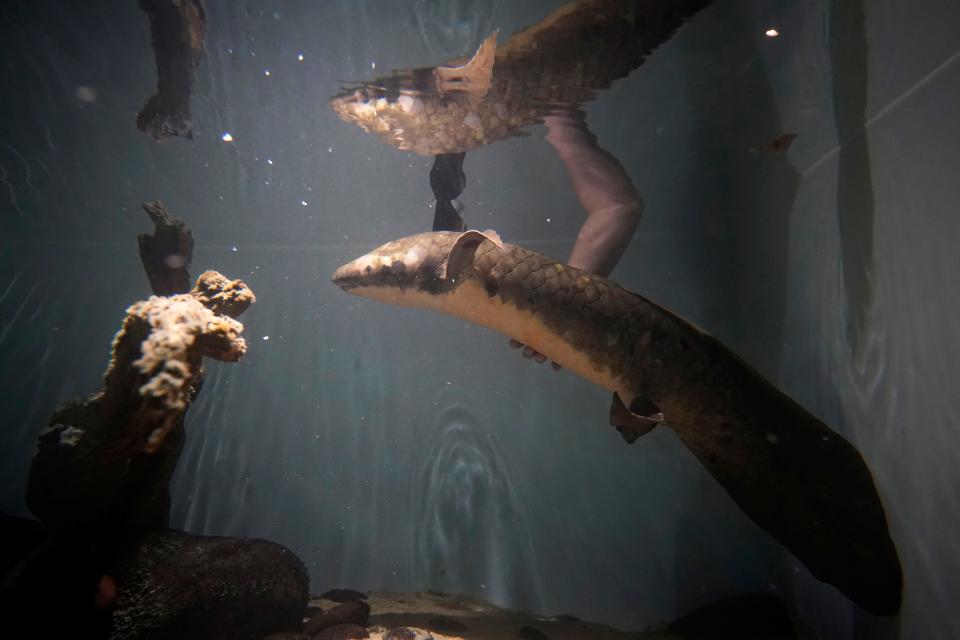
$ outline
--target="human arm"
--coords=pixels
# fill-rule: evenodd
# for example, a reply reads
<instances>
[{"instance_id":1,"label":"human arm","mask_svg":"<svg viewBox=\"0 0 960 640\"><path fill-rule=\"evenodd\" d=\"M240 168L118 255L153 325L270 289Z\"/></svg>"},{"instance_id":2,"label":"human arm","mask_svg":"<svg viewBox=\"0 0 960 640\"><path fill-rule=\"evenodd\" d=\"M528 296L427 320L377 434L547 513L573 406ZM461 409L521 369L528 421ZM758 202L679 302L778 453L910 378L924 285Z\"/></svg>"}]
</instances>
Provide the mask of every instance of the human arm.
<instances>
[{"instance_id":1,"label":"human arm","mask_svg":"<svg viewBox=\"0 0 960 640\"><path fill-rule=\"evenodd\" d=\"M643 201L623 167L613 155L598 145L596 136L589 131L582 111L575 109L557 110L543 119L547 129L547 139L564 165L578 199L586 214L568 261L569 265L603 276L609 275L627 248L643 212ZM546 361L546 356L515 340L510 340L511 347L521 349L524 357L541 363ZM555 370L561 368L556 363L552 363Z\"/></svg>"},{"instance_id":2,"label":"human arm","mask_svg":"<svg viewBox=\"0 0 960 640\"><path fill-rule=\"evenodd\" d=\"M571 265L606 277L613 270L629 244L643 211L643 201L623 167L615 157L599 145L596 138L588 129L583 112L578 110L555 111L544 118L547 129L546 139L553 147L566 169L577 197L586 214L586 218L579 232L568 261Z\"/></svg>"}]
</instances>

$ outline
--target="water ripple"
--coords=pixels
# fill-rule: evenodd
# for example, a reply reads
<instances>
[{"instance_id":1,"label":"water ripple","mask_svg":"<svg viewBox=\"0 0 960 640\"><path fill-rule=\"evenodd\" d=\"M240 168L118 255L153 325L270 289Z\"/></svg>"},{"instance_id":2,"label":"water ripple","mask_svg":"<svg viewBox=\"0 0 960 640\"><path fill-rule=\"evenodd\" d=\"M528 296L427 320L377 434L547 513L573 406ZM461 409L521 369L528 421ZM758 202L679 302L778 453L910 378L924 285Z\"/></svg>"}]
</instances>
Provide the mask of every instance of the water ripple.
<instances>
[{"instance_id":1,"label":"water ripple","mask_svg":"<svg viewBox=\"0 0 960 640\"><path fill-rule=\"evenodd\" d=\"M432 406L444 407L440 412L427 417L424 436L413 467L409 487L414 526L413 539L413 574L418 584L451 592L469 594L527 609L536 609L541 601L534 546L521 495L514 483L498 442L487 420L479 416L463 401L445 399Z\"/></svg>"},{"instance_id":2,"label":"water ripple","mask_svg":"<svg viewBox=\"0 0 960 640\"><path fill-rule=\"evenodd\" d=\"M445 60L463 56L471 46L476 46L495 29L495 18L497 11L498 2L467 0L440 2L436 0L418 0L411 9L412 14L422 42L427 49L431 59Z\"/></svg>"}]
</instances>

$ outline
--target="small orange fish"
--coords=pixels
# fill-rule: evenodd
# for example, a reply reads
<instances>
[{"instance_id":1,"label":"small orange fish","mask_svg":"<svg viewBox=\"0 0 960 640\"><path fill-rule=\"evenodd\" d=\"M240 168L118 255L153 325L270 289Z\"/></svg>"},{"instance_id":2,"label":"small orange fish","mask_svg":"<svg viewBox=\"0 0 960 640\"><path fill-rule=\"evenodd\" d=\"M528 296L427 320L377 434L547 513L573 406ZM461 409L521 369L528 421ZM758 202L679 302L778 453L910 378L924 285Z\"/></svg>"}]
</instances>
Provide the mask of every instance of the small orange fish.
<instances>
[{"instance_id":1,"label":"small orange fish","mask_svg":"<svg viewBox=\"0 0 960 640\"><path fill-rule=\"evenodd\" d=\"M761 145L756 146L749 148L750 152L757 154L771 155L778 155L786 152L794 141L799 135L795 133L783 133L772 140Z\"/></svg>"}]
</instances>

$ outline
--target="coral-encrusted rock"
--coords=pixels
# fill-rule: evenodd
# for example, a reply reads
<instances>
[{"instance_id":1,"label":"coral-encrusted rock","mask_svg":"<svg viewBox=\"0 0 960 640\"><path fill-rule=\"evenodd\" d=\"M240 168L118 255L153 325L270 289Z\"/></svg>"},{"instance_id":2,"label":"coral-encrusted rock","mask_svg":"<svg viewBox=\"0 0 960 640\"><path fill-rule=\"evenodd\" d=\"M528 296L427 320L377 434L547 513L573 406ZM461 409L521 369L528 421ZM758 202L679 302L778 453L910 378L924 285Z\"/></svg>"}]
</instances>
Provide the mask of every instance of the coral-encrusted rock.
<instances>
[{"instance_id":1,"label":"coral-encrusted rock","mask_svg":"<svg viewBox=\"0 0 960 640\"><path fill-rule=\"evenodd\" d=\"M114 338L111 361L101 390L82 401L69 403L56 411L40 437L28 480L27 503L32 512L54 531L94 527L107 520L141 530L165 528L168 504L167 483L175 465L183 439L181 419L198 387L204 356L235 363L246 350L241 324L233 318L256 300L248 287L239 280L232 281L210 270L200 276L192 292L166 297L153 296L128 308L122 328Z\"/></svg>"},{"instance_id":2,"label":"coral-encrusted rock","mask_svg":"<svg viewBox=\"0 0 960 640\"><path fill-rule=\"evenodd\" d=\"M306 570L295 554L278 544L263 540L197 536L173 531L145 535L114 574L119 595L113 617L114 625L110 640L205 640L211 637L238 640L255 640L274 633L300 631L302 616L308 600L308 578Z\"/></svg>"},{"instance_id":3,"label":"coral-encrusted rock","mask_svg":"<svg viewBox=\"0 0 960 640\"><path fill-rule=\"evenodd\" d=\"M247 285L240 280L230 280L216 271L205 271L198 279L191 293L201 304L209 309L215 314L224 315L234 318L243 313L249 306L255 302L255 297Z\"/></svg>"}]
</instances>

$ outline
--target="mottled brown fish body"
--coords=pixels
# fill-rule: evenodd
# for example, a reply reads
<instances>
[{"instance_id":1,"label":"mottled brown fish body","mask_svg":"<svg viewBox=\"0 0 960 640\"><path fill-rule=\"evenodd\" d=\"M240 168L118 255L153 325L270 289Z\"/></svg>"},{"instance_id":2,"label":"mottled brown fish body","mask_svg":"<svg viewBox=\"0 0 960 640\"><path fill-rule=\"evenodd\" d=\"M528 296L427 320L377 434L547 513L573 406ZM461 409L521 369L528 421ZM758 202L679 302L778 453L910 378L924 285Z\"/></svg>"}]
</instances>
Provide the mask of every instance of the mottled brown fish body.
<instances>
[{"instance_id":1,"label":"mottled brown fish body","mask_svg":"<svg viewBox=\"0 0 960 640\"><path fill-rule=\"evenodd\" d=\"M438 232L409 237L385 245L339 269L333 279L347 291L394 304L423 307L462 317L517 339L591 381L618 393L628 407L636 397L654 403L681 439L749 517L782 543L820 579L835 586L864 609L875 614L892 614L899 609L902 578L896 551L890 538L883 509L866 464L852 445L776 388L713 337L673 313L611 281L562 264L518 246L483 240L478 231L464 234Z\"/></svg>"},{"instance_id":2,"label":"mottled brown fish body","mask_svg":"<svg viewBox=\"0 0 960 640\"><path fill-rule=\"evenodd\" d=\"M486 73L489 81L481 93L468 90L445 90L434 81L437 71L449 66L395 71L389 76L349 88L333 98L330 105L344 121L354 123L392 146L424 155L465 152L513 136L524 135L523 128L536 123L554 109L574 107L594 99L594 94L639 66L654 49L670 39L690 17L713 0L579 0L563 6L536 25L514 34L506 44L498 47L489 37L472 61L457 68L465 68L489 59L493 67L475 69L476 74ZM496 46L495 56L484 55Z\"/></svg>"}]
</instances>

